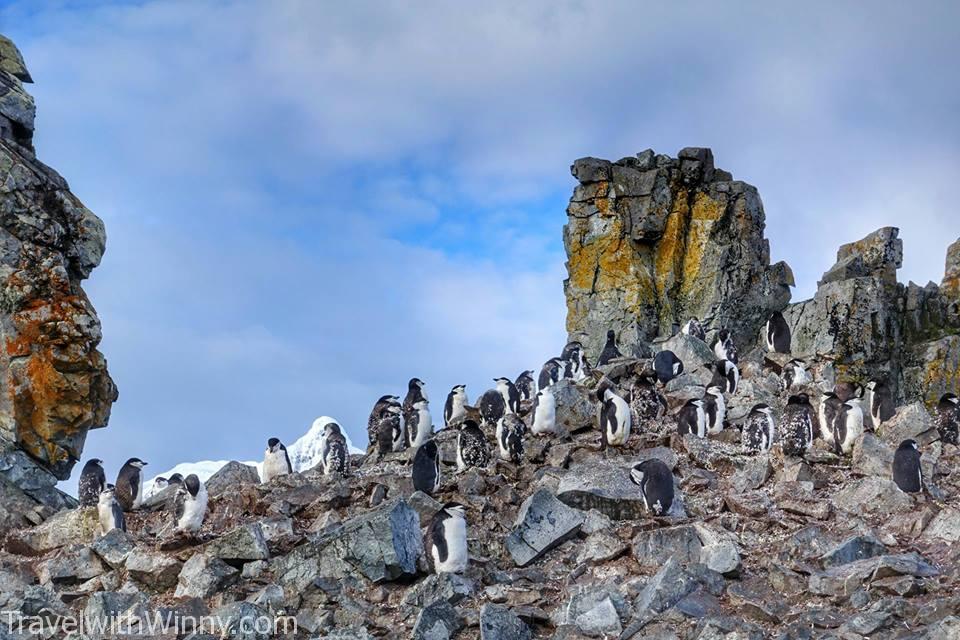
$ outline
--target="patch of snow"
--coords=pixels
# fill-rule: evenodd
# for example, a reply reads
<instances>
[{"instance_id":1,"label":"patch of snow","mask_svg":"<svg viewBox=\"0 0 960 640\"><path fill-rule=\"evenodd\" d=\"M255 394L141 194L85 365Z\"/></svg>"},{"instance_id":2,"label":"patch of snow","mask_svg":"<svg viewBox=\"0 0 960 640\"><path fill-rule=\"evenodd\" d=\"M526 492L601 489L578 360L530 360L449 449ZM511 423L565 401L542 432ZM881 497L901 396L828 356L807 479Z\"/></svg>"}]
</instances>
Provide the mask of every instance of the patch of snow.
<instances>
[{"instance_id":1,"label":"patch of snow","mask_svg":"<svg viewBox=\"0 0 960 640\"><path fill-rule=\"evenodd\" d=\"M323 443L323 427L330 422L339 422L328 416L321 416L315 420L307 432L291 444L287 445L288 454L294 471L299 472L308 470L320 463ZM203 483L230 461L220 461L205 461L181 463L149 480L144 482L144 496L148 497L157 491L155 481L157 477L169 478L172 474L179 473L185 477L190 474L196 474ZM347 439L348 449L351 454L363 454L364 451L354 446L344 429L344 435ZM258 462L248 461L242 463L256 468L262 476L262 460Z\"/></svg>"}]
</instances>

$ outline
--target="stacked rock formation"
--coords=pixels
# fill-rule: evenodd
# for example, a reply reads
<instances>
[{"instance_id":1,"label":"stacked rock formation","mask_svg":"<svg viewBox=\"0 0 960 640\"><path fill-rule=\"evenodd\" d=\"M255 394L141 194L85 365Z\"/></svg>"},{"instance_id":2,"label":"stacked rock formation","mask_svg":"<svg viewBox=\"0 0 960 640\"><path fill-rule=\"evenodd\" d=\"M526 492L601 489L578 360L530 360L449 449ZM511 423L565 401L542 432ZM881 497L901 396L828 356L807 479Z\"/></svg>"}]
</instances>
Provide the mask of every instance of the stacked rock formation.
<instances>
[{"instance_id":1,"label":"stacked rock formation","mask_svg":"<svg viewBox=\"0 0 960 640\"><path fill-rule=\"evenodd\" d=\"M751 342L770 313L788 304L794 275L784 262L770 266L769 244L764 236L765 214L756 188L715 167L710 149L686 148L674 158L649 151L614 162L592 158L578 159L570 169L578 183L567 208L568 222L564 230L568 272L565 288L568 310L567 327L571 340L581 340L592 359L601 352L607 329L613 329L626 349L638 356L656 336L669 336L692 315L716 329L729 328L737 344Z\"/></svg>"},{"instance_id":2,"label":"stacked rock formation","mask_svg":"<svg viewBox=\"0 0 960 640\"><path fill-rule=\"evenodd\" d=\"M40 504L56 509L70 502L54 488L57 481L68 478L82 451L88 429L106 426L117 391L108 373L105 358L96 348L101 338L99 318L80 285L99 263L105 247L104 224L71 193L63 177L36 159L32 143L35 109L32 97L24 91L23 83L32 81L18 50L9 40L0 36L0 338L0 499L6 504L18 504L21 508L3 513L2 524L14 524L27 514L30 518L44 517Z\"/></svg>"}]
</instances>

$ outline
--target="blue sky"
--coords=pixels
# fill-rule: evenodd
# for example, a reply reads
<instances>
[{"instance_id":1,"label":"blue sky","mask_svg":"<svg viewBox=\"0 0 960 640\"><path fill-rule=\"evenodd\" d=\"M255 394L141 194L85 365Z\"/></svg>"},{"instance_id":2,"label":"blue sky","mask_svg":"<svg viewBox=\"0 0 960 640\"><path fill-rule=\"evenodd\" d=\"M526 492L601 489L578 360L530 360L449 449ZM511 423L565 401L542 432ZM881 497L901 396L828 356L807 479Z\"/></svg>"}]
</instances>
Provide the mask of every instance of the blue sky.
<instances>
[{"instance_id":1,"label":"blue sky","mask_svg":"<svg viewBox=\"0 0 960 640\"><path fill-rule=\"evenodd\" d=\"M451 385L465 382L473 398L497 376L537 367L564 343L562 224L573 181L567 167L580 155L620 158L650 147L672 155L683 146L711 146L719 166L760 187L774 260L787 259L799 281L794 300L812 295L818 276L832 264L837 246L885 224L899 225L906 247L901 280L940 281L946 247L959 233L960 88L950 66L960 53L957 4L928 2L920 9L895 3L727 4L606 2L455 3L181 2L21 2L0 4L0 29L19 44L36 83L38 153L107 224L109 249L86 287L104 323L103 349L121 391L109 429L91 432L85 455L103 457L111 471L132 454L148 460L156 472L191 459L257 458L270 435L292 442L318 415L336 415L360 444L371 401L385 392L402 393L411 375L427 380L437 414Z\"/></svg>"}]
</instances>

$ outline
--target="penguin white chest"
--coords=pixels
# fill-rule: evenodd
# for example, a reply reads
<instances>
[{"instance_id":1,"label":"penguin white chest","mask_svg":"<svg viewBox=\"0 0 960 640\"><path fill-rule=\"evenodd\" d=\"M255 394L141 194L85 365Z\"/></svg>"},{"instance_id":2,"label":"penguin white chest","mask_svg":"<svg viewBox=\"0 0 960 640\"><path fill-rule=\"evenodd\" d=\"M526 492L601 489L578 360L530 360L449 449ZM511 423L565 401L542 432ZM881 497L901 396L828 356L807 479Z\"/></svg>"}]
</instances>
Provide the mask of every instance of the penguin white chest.
<instances>
[{"instance_id":1,"label":"penguin white chest","mask_svg":"<svg viewBox=\"0 0 960 640\"><path fill-rule=\"evenodd\" d=\"M278 450L274 452L266 452L263 465L263 483L269 482L274 478L288 473L287 458L284 450Z\"/></svg>"},{"instance_id":2,"label":"penguin white chest","mask_svg":"<svg viewBox=\"0 0 960 640\"><path fill-rule=\"evenodd\" d=\"M181 530L196 533L201 527L206 513L208 498L205 489L201 488L196 497L192 498L188 497L185 502L183 514L177 524L177 528Z\"/></svg>"},{"instance_id":3,"label":"penguin white chest","mask_svg":"<svg viewBox=\"0 0 960 640\"><path fill-rule=\"evenodd\" d=\"M133 508L138 509L141 505L143 501L143 474L141 470L137 474L137 490L136 495L133 502Z\"/></svg>"},{"instance_id":4,"label":"penguin white chest","mask_svg":"<svg viewBox=\"0 0 960 640\"><path fill-rule=\"evenodd\" d=\"M617 446L621 446L625 444L629 438L631 429L632 414L628 405L625 400L616 394L610 393L607 400L613 404L617 428L615 433L610 431L613 425L608 423L608 428L607 439L609 444Z\"/></svg>"},{"instance_id":5,"label":"penguin white chest","mask_svg":"<svg viewBox=\"0 0 960 640\"><path fill-rule=\"evenodd\" d=\"M101 533L104 534L117 527L114 520L112 503L101 501L98 504L98 514Z\"/></svg>"},{"instance_id":6,"label":"penguin white chest","mask_svg":"<svg viewBox=\"0 0 960 640\"><path fill-rule=\"evenodd\" d=\"M421 407L418 412L417 434L413 446L418 447L425 443L432 436L433 432L432 419L428 407Z\"/></svg>"},{"instance_id":7,"label":"penguin white chest","mask_svg":"<svg viewBox=\"0 0 960 640\"><path fill-rule=\"evenodd\" d=\"M443 534L447 547L447 557L445 561L440 562L438 548L433 547L433 557L437 573L461 573L466 569L468 562L468 554L465 518L453 517L445 520L443 524Z\"/></svg>"},{"instance_id":8,"label":"penguin white chest","mask_svg":"<svg viewBox=\"0 0 960 640\"><path fill-rule=\"evenodd\" d=\"M556 424L555 401L553 395L549 391L545 391L539 397L533 424L531 428L532 433L539 435L542 434L551 434L556 432Z\"/></svg>"}]
</instances>

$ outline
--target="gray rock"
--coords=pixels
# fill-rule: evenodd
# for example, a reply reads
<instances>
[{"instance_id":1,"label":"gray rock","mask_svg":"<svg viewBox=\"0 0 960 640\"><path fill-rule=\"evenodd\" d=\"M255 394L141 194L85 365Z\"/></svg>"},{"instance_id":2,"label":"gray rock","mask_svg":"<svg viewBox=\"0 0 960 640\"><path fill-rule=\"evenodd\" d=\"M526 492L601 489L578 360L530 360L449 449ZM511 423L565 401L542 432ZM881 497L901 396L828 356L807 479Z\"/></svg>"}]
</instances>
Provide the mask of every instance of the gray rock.
<instances>
[{"instance_id":1,"label":"gray rock","mask_svg":"<svg viewBox=\"0 0 960 640\"><path fill-rule=\"evenodd\" d=\"M303 589L317 578L344 578L348 576L362 577L376 583L412 577L418 573L418 560L424 553L418 514L399 498L387 502L368 512L350 519L331 531L319 535L273 563L272 568L280 583L286 588Z\"/></svg>"},{"instance_id":2,"label":"gray rock","mask_svg":"<svg viewBox=\"0 0 960 640\"><path fill-rule=\"evenodd\" d=\"M247 562L269 559L270 555L265 536L259 522L238 527L205 545L204 550L208 555L218 558L234 566L241 566Z\"/></svg>"},{"instance_id":3,"label":"gray rock","mask_svg":"<svg viewBox=\"0 0 960 640\"><path fill-rule=\"evenodd\" d=\"M960 541L960 510L953 507L944 507L933 519L924 531L922 537L927 540L940 540L950 542L955 542Z\"/></svg>"},{"instance_id":4,"label":"gray rock","mask_svg":"<svg viewBox=\"0 0 960 640\"><path fill-rule=\"evenodd\" d=\"M487 603L481 607L479 620L480 626L480 640L529 640L533 637L530 628L516 615L506 607L495 604Z\"/></svg>"},{"instance_id":5,"label":"gray rock","mask_svg":"<svg viewBox=\"0 0 960 640\"><path fill-rule=\"evenodd\" d=\"M634 519L644 518L650 515L644 504L639 489L630 479L630 470L637 463L648 458L657 458L662 460L669 466L674 467L677 462L676 454L666 448L657 448L639 456L627 458L613 462L592 460L588 463L575 465L560 480L557 491L557 498L568 505L584 511L594 509L615 520Z\"/></svg>"},{"instance_id":6,"label":"gray rock","mask_svg":"<svg viewBox=\"0 0 960 640\"><path fill-rule=\"evenodd\" d=\"M176 585L182 567L182 563L171 557L161 553L139 549L135 549L128 554L125 562L125 566L129 576L138 582L154 590L166 590Z\"/></svg>"},{"instance_id":7,"label":"gray rock","mask_svg":"<svg viewBox=\"0 0 960 640\"><path fill-rule=\"evenodd\" d=\"M473 595L477 586L468 578L459 574L446 573L432 574L420 581L412 588L404 599L404 603L417 607L423 607L430 603L442 600L456 606L464 599Z\"/></svg>"},{"instance_id":8,"label":"gray rock","mask_svg":"<svg viewBox=\"0 0 960 640\"><path fill-rule=\"evenodd\" d=\"M234 640L266 640L274 638L273 627L274 617L268 610L248 602L239 602L226 605L214 611L213 616L222 626L222 637Z\"/></svg>"},{"instance_id":9,"label":"gray rock","mask_svg":"<svg viewBox=\"0 0 960 640\"><path fill-rule=\"evenodd\" d=\"M81 545L72 545L61 549L52 557L40 564L38 571L42 584L73 585L97 577L105 572L105 567L99 558L89 547Z\"/></svg>"},{"instance_id":10,"label":"gray rock","mask_svg":"<svg viewBox=\"0 0 960 640\"><path fill-rule=\"evenodd\" d=\"M519 566L526 566L541 557L548 551L576 534L584 521L584 514L566 505L547 489L540 489L524 501L521 506L513 529L506 539L505 545L515 563Z\"/></svg>"},{"instance_id":11,"label":"gray rock","mask_svg":"<svg viewBox=\"0 0 960 640\"><path fill-rule=\"evenodd\" d=\"M112 569L116 569L124 565L127 557L134 549L136 545L131 535L119 529L113 529L106 534L99 538L91 545L91 549Z\"/></svg>"},{"instance_id":12,"label":"gray rock","mask_svg":"<svg viewBox=\"0 0 960 640\"><path fill-rule=\"evenodd\" d=\"M447 640L454 637L462 627L462 623L458 614L451 604L445 600L439 600L428 605L419 611L413 631L413 640Z\"/></svg>"},{"instance_id":13,"label":"gray rock","mask_svg":"<svg viewBox=\"0 0 960 640\"><path fill-rule=\"evenodd\" d=\"M859 515L865 513L881 515L887 515L912 509L914 505L913 499L907 494L901 491L892 480L878 477L866 477L858 480L852 480L833 495L833 503L837 508L848 513Z\"/></svg>"},{"instance_id":14,"label":"gray rock","mask_svg":"<svg viewBox=\"0 0 960 640\"><path fill-rule=\"evenodd\" d=\"M677 333L664 342L654 344L655 349L659 351L668 350L674 352L683 363L685 372L692 372L698 369L709 365L716 361L716 356L710 347L703 341L682 333Z\"/></svg>"},{"instance_id":15,"label":"gray rock","mask_svg":"<svg viewBox=\"0 0 960 640\"><path fill-rule=\"evenodd\" d=\"M260 483L260 478L256 468L236 461L231 461L216 472L206 481L205 485L209 496L215 496L230 491L235 491L240 487L246 485L255 485Z\"/></svg>"},{"instance_id":16,"label":"gray rock","mask_svg":"<svg viewBox=\"0 0 960 640\"><path fill-rule=\"evenodd\" d=\"M91 594L83 610L83 617L87 623L116 619L122 615L135 611L144 609L148 602L147 596L135 590L120 592L104 591Z\"/></svg>"},{"instance_id":17,"label":"gray rock","mask_svg":"<svg viewBox=\"0 0 960 640\"><path fill-rule=\"evenodd\" d=\"M821 556L821 560L824 567L837 566L864 559L886 554L886 547L878 540L871 536L854 536L843 541Z\"/></svg>"},{"instance_id":18,"label":"gray rock","mask_svg":"<svg viewBox=\"0 0 960 640\"><path fill-rule=\"evenodd\" d=\"M852 469L858 474L868 476L877 476L883 478L891 478L894 448L870 433L866 433L855 442L852 461Z\"/></svg>"},{"instance_id":19,"label":"gray rock","mask_svg":"<svg viewBox=\"0 0 960 640\"><path fill-rule=\"evenodd\" d=\"M915 553L895 555L885 555L868 558L830 567L821 573L811 573L809 580L809 590L816 594L834 596L848 596L855 592L865 583L885 578L904 575L924 578L938 575L938 570Z\"/></svg>"},{"instance_id":20,"label":"gray rock","mask_svg":"<svg viewBox=\"0 0 960 640\"><path fill-rule=\"evenodd\" d=\"M636 535L632 543L634 556L641 567L651 569L663 566L663 559L669 557L673 558L677 562L683 565L700 562L702 544L696 528L692 525L681 525L672 527L663 527L642 531Z\"/></svg>"},{"instance_id":21,"label":"gray rock","mask_svg":"<svg viewBox=\"0 0 960 640\"><path fill-rule=\"evenodd\" d=\"M429 522L438 511L443 507L442 503L425 493L420 491L415 491L408 500L408 503L419 515L421 522Z\"/></svg>"},{"instance_id":22,"label":"gray rock","mask_svg":"<svg viewBox=\"0 0 960 640\"><path fill-rule=\"evenodd\" d=\"M91 544L99 532L99 524L97 510L91 507L59 512L39 526L24 530L11 532L6 541L6 550L23 555L38 555L74 543Z\"/></svg>"},{"instance_id":23,"label":"gray rock","mask_svg":"<svg viewBox=\"0 0 960 640\"><path fill-rule=\"evenodd\" d=\"M710 570L726 576L736 576L741 570L741 557L735 537L717 531L700 522L694 525L702 546L700 553L699 562L704 565Z\"/></svg>"},{"instance_id":24,"label":"gray rock","mask_svg":"<svg viewBox=\"0 0 960 640\"><path fill-rule=\"evenodd\" d=\"M921 447L929 444L939 438L934 422L926 408L921 402L915 402L898 408L894 416L888 421L882 424L878 430L878 435L890 446L894 449L905 439L915 439Z\"/></svg>"},{"instance_id":25,"label":"gray rock","mask_svg":"<svg viewBox=\"0 0 960 640\"><path fill-rule=\"evenodd\" d=\"M236 581L239 573L237 569L229 565L221 559L197 552L184 563L178 576L176 588L174 593L174 597L192 597L204 599L216 594Z\"/></svg>"},{"instance_id":26,"label":"gray rock","mask_svg":"<svg viewBox=\"0 0 960 640\"><path fill-rule=\"evenodd\" d=\"M13 42L4 36L0 35L0 70L10 74L23 82L30 83L32 80L26 66L21 54Z\"/></svg>"},{"instance_id":27,"label":"gray rock","mask_svg":"<svg viewBox=\"0 0 960 640\"><path fill-rule=\"evenodd\" d=\"M563 379L552 385L550 389L554 396L556 404L556 425L561 434L594 427L597 421L597 405L591 398L589 389L580 385L569 379Z\"/></svg>"}]
</instances>

